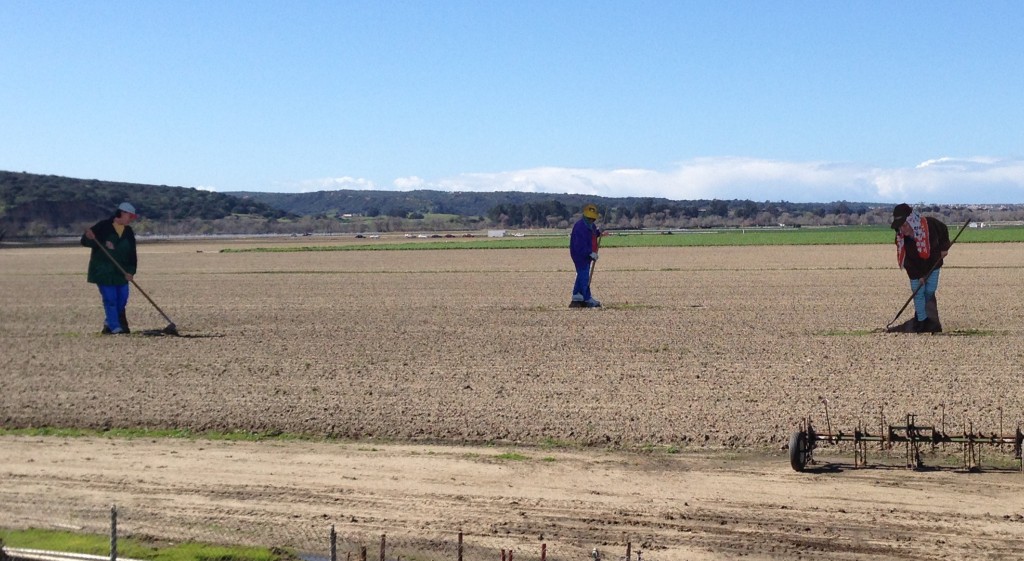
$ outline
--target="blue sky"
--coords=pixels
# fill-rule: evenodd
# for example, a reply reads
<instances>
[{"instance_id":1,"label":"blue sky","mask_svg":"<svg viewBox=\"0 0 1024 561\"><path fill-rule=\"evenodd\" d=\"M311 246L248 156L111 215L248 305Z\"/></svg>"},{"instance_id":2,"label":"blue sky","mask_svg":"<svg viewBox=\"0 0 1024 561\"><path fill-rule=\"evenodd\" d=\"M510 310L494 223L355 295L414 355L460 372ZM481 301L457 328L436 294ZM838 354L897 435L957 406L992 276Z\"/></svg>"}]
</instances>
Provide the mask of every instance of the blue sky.
<instances>
[{"instance_id":1,"label":"blue sky","mask_svg":"<svg viewBox=\"0 0 1024 561\"><path fill-rule=\"evenodd\" d=\"M1017 1L631 1L485 0L461 1L315 1L0 0L0 77L0 170L233 191L297 192L349 188L485 191L508 190L682 199L711 198L805 202L1024 203L1024 3Z\"/></svg>"}]
</instances>

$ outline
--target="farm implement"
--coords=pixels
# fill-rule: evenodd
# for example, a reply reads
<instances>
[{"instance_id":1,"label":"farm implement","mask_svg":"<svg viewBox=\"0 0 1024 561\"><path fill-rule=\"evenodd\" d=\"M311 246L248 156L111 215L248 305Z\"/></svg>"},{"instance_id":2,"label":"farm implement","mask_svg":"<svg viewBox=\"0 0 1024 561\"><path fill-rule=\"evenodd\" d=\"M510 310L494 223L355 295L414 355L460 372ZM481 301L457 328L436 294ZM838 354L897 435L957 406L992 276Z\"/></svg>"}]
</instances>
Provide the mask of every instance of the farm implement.
<instances>
[{"instance_id":1,"label":"farm implement","mask_svg":"<svg viewBox=\"0 0 1024 561\"><path fill-rule=\"evenodd\" d=\"M884 411L881 415L878 431L873 434L861 423L852 431L833 431L828 412L828 405L825 401L826 433L819 432L808 417L802 421L799 429L790 435L789 454L791 466L795 471L802 472L809 466L817 463L814 458L814 451L823 444L852 443L854 452L854 468L867 468L868 443L877 443L880 450L888 450L901 445L905 448L906 469L924 469L922 451L926 446L934 449L939 446L955 445L960 447L962 458L961 467L966 471L981 471L981 451L983 446L997 446L1002 449L1011 447L1019 470L1024 473L1024 461L1022 457L1024 434L1018 421L1015 434L1002 435L1002 412L1000 408L999 433L987 434L975 431L971 422L960 432L946 432L944 411L940 427L918 424L915 414L907 414L900 425L886 424Z\"/></svg>"}]
</instances>

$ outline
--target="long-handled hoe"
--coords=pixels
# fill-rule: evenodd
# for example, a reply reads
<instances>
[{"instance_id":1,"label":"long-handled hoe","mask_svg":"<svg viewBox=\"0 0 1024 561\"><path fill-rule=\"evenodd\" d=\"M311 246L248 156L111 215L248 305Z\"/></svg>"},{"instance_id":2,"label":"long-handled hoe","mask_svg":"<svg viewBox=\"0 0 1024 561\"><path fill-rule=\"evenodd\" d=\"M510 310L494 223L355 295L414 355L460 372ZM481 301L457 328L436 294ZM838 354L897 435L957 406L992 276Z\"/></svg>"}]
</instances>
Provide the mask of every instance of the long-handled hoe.
<instances>
[{"instance_id":1,"label":"long-handled hoe","mask_svg":"<svg viewBox=\"0 0 1024 561\"><path fill-rule=\"evenodd\" d=\"M165 328L156 332L158 334L164 334L168 335L179 336L175 323L170 318L148 295L133 279L130 281L135 287L164 318L169 323ZM104 254L117 268L121 273L127 276L127 271L119 264L102 244L99 240L93 240Z\"/></svg>"}]
</instances>

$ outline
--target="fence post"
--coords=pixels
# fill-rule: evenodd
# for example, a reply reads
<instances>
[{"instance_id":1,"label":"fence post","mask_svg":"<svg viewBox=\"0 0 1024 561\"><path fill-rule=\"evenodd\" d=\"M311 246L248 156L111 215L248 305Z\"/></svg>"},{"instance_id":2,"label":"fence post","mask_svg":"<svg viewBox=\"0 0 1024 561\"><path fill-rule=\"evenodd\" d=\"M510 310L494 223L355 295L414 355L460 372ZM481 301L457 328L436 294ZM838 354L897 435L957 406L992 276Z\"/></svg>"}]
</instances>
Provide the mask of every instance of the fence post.
<instances>
[{"instance_id":1,"label":"fence post","mask_svg":"<svg viewBox=\"0 0 1024 561\"><path fill-rule=\"evenodd\" d=\"M626 552L625 559L627 561L631 561L631 542L627 542Z\"/></svg>"},{"instance_id":2,"label":"fence post","mask_svg":"<svg viewBox=\"0 0 1024 561\"><path fill-rule=\"evenodd\" d=\"M117 511L116 504L111 506L110 543L110 561L117 561Z\"/></svg>"},{"instance_id":3,"label":"fence post","mask_svg":"<svg viewBox=\"0 0 1024 561\"><path fill-rule=\"evenodd\" d=\"M385 544L386 536L385 534L381 534L380 549L380 561L385 561Z\"/></svg>"},{"instance_id":4,"label":"fence post","mask_svg":"<svg viewBox=\"0 0 1024 561\"><path fill-rule=\"evenodd\" d=\"M337 539L335 525L332 524L330 530L330 561L337 561L337 557L336 540Z\"/></svg>"},{"instance_id":5,"label":"fence post","mask_svg":"<svg viewBox=\"0 0 1024 561\"><path fill-rule=\"evenodd\" d=\"M541 554L541 561L546 561L546 543L542 543Z\"/></svg>"},{"instance_id":6,"label":"fence post","mask_svg":"<svg viewBox=\"0 0 1024 561\"><path fill-rule=\"evenodd\" d=\"M361 546L360 549L360 561L367 561L367 553L366 546Z\"/></svg>"},{"instance_id":7,"label":"fence post","mask_svg":"<svg viewBox=\"0 0 1024 561\"><path fill-rule=\"evenodd\" d=\"M461 529L458 534L457 561L463 561L463 533Z\"/></svg>"}]
</instances>

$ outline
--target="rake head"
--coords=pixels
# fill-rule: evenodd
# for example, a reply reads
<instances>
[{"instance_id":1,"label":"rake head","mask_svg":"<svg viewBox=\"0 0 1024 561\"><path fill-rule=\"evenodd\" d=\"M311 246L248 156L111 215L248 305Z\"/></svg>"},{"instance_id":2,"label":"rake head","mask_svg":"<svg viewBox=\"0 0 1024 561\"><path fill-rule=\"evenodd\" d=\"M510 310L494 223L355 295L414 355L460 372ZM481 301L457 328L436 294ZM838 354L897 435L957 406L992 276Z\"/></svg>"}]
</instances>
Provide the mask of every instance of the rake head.
<instances>
[{"instance_id":1,"label":"rake head","mask_svg":"<svg viewBox=\"0 0 1024 561\"><path fill-rule=\"evenodd\" d=\"M167 335L172 336L181 336L176 327L175 323L169 323L165 328L161 329L152 329L141 332L145 335L150 336L163 336Z\"/></svg>"}]
</instances>

